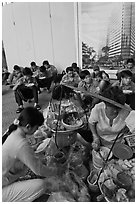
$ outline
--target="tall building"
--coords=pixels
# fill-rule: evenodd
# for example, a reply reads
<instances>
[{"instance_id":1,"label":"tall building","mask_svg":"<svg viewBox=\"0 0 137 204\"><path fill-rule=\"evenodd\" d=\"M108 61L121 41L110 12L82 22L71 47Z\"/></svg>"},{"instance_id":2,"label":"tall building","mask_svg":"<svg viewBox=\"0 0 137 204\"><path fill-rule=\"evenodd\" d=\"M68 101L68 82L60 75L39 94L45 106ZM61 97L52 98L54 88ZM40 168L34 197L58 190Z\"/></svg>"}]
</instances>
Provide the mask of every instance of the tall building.
<instances>
[{"instance_id":1,"label":"tall building","mask_svg":"<svg viewBox=\"0 0 137 204\"><path fill-rule=\"evenodd\" d=\"M122 56L123 59L126 59L132 56L134 56L133 55L135 51L135 3L133 2L126 2L122 3L123 2L116 4L116 7L115 7L110 19L109 28L108 26L107 44L110 49L109 52L109 57L120 56Z\"/></svg>"}]
</instances>

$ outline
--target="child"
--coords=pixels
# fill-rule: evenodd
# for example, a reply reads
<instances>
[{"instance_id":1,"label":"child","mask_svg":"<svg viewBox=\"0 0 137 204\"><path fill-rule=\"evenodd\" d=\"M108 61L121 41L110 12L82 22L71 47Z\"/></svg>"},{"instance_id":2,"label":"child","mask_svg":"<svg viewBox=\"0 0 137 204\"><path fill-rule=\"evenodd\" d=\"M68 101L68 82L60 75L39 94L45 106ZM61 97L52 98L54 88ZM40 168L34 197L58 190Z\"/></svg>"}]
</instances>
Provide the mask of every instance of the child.
<instances>
[{"instance_id":1,"label":"child","mask_svg":"<svg viewBox=\"0 0 137 204\"><path fill-rule=\"evenodd\" d=\"M25 69L24 67L23 73L23 77L20 78L17 82L13 88L15 95L15 99L19 107L18 108L16 112L16 113L20 113L24 108L23 107L23 100L26 101L29 99L34 98L34 107L38 109L39 111L41 108L38 104L38 87L37 89L38 85L36 80L37 79L32 76L33 74L31 70L31 69L26 67Z\"/></svg>"},{"instance_id":2,"label":"child","mask_svg":"<svg viewBox=\"0 0 137 204\"><path fill-rule=\"evenodd\" d=\"M58 186L56 183L52 185L53 181L53 177L50 177L60 173L60 169L56 169L52 167L48 167L44 165L41 161L35 154L26 137L26 135L32 135L38 128L38 127L42 125L44 121L44 118L41 112L39 112L36 108L32 107L28 107L23 110L18 118L9 128L8 132L3 136L2 141L3 145L2 146L2 199L3 202L31 202L45 193L47 189L51 191L55 191ZM36 174L44 178L39 179L32 179L20 181L16 181L22 176L25 175L28 170L28 168Z\"/></svg>"}]
</instances>

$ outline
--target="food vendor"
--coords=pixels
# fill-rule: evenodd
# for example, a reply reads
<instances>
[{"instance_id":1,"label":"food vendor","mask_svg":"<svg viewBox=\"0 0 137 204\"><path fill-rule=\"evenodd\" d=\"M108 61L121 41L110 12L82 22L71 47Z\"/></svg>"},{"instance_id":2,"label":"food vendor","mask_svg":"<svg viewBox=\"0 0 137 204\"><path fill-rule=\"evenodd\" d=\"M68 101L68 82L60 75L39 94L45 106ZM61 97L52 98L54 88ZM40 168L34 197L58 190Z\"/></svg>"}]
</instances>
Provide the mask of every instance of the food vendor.
<instances>
[{"instance_id":1,"label":"food vendor","mask_svg":"<svg viewBox=\"0 0 137 204\"><path fill-rule=\"evenodd\" d=\"M46 190L53 187L54 191L57 186L57 179L54 188L51 184L52 180L51 176L57 175L61 171L53 167L48 167L44 165L41 161L35 154L26 137L26 136L34 133L37 129L37 128L43 124L44 120L42 113L35 108L31 107L26 107L21 113L19 117L9 128L8 132L3 136L2 141L3 145L2 146L2 202L31 202L43 194L44 194ZM19 181L20 176L24 176L28 170L29 169L37 175L44 178L31 179L27 180Z\"/></svg>"},{"instance_id":2,"label":"food vendor","mask_svg":"<svg viewBox=\"0 0 137 204\"><path fill-rule=\"evenodd\" d=\"M95 105L95 106L91 111L91 113L89 119L89 126L93 136L93 141L92 145L93 149L98 150L101 144L102 147L103 146L110 147L112 144L117 135L124 127L126 125L125 120L129 114L130 111L123 109L121 109L107 102L100 102L100 103ZM102 95L105 97L110 99L122 105L125 105L125 97L123 93L118 86L114 87L110 86L112 87L109 87L104 91Z\"/></svg>"}]
</instances>

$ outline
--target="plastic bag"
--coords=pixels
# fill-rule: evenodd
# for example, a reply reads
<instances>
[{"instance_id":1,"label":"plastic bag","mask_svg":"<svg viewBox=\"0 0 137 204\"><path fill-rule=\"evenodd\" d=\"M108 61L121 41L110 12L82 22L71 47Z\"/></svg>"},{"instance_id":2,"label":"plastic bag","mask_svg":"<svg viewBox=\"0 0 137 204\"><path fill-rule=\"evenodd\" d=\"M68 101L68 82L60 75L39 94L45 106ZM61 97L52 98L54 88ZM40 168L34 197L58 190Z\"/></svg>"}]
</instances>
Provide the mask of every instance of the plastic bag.
<instances>
[{"instance_id":1,"label":"plastic bag","mask_svg":"<svg viewBox=\"0 0 137 204\"><path fill-rule=\"evenodd\" d=\"M89 202L90 200L90 196L88 192L88 189L85 184L81 179L81 178L76 175L73 171L67 171L64 177L64 181L68 190L68 191L73 197L77 202Z\"/></svg>"}]
</instances>

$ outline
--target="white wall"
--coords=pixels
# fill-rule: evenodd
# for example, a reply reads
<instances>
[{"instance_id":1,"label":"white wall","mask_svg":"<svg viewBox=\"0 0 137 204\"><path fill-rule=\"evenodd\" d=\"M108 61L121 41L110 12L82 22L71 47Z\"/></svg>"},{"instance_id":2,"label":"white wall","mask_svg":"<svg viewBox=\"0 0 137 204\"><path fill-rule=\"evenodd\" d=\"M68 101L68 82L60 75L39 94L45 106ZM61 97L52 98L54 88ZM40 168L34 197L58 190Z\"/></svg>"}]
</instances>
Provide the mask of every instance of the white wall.
<instances>
[{"instance_id":1,"label":"white wall","mask_svg":"<svg viewBox=\"0 0 137 204\"><path fill-rule=\"evenodd\" d=\"M21 66L30 66L30 61L36 61L37 65L41 65L44 60L49 60L50 63L55 65L59 70L65 69L66 67L71 65L72 62L78 62L78 48L76 40L76 28L77 24L75 23L77 17L74 10L74 2L50 2L52 3L44 2L39 3L37 2L30 3L24 2L26 3L17 2L19 3L12 3L4 6L2 10L2 16L3 14L2 23L2 37L4 45L7 62L9 70L11 71L14 65L18 64Z\"/></svg>"},{"instance_id":2,"label":"white wall","mask_svg":"<svg viewBox=\"0 0 137 204\"><path fill-rule=\"evenodd\" d=\"M14 25L13 12L11 8L11 5L7 5L3 7L2 14L2 38L4 45L5 53L6 55L7 65L10 71L11 70L12 70L13 65L16 64L20 64L20 58L18 50L16 35L15 27Z\"/></svg>"},{"instance_id":3,"label":"white wall","mask_svg":"<svg viewBox=\"0 0 137 204\"><path fill-rule=\"evenodd\" d=\"M49 3L40 3L34 2L36 3L28 3L28 5L30 16L31 23L32 29L34 46L35 56L33 60L31 61L36 61L38 65L41 65L44 60L49 60L50 63L53 63L53 51L51 31L50 15L49 7Z\"/></svg>"}]
</instances>

